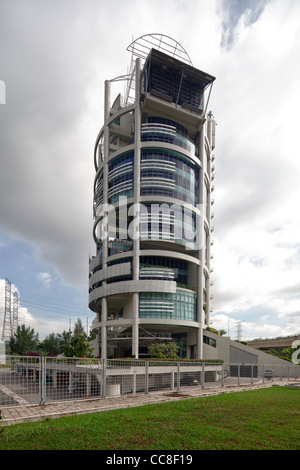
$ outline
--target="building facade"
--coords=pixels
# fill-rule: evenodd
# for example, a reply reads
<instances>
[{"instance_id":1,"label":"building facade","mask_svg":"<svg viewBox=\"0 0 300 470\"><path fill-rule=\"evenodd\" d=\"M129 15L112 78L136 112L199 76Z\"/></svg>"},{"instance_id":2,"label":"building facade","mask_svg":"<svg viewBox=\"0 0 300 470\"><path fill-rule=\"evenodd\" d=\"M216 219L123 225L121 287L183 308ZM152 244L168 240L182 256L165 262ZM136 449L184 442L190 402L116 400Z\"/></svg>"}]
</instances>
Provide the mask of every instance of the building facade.
<instances>
[{"instance_id":1,"label":"building facade","mask_svg":"<svg viewBox=\"0 0 300 470\"><path fill-rule=\"evenodd\" d=\"M209 324L211 272L212 193L214 173L215 122L211 113L206 112L214 77L193 67L188 55L181 45L171 38L163 35L151 34L135 40L128 48L131 53L131 66L128 74L105 82L104 124L97 137L94 150L95 177L94 182L94 218L93 235L97 252L89 261L89 307L97 314L94 326L98 333L96 355L103 357L146 357L148 346L154 342L177 341L181 357L203 358L203 328ZM125 80L127 85L125 98L119 95L111 102L111 85L120 80Z\"/></svg>"}]
</instances>

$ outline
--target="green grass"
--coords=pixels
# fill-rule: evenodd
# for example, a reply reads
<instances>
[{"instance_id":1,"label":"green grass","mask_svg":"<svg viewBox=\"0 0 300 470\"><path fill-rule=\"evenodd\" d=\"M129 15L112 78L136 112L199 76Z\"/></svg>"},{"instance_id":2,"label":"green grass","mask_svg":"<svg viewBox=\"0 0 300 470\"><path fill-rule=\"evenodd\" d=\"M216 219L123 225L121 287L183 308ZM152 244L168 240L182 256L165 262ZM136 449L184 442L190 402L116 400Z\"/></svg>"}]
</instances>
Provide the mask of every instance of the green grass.
<instances>
[{"instance_id":1,"label":"green grass","mask_svg":"<svg viewBox=\"0 0 300 470\"><path fill-rule=\"evenodd\" d=\"M272 387L264 389L233 393L207 397L188 399L160 404L150 404L145 406L78 416L43 420L39 422L25 423L4 427L0 437L0 450L150 450L299 450L299 435L300 395L297 389L278 387Z\"/></svg>"}]
</instances>

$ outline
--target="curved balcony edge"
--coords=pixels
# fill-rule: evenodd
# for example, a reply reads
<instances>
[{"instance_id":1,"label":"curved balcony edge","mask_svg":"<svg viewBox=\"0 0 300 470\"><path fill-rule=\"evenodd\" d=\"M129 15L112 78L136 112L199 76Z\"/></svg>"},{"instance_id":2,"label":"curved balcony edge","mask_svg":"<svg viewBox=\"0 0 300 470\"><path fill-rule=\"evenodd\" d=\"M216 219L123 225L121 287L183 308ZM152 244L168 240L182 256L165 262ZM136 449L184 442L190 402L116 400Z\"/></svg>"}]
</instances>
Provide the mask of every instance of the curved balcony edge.
<instances>
[{"instance_id":1,"label":"curved balcony edge","mask_svg":"<svg viewBox=\"0 0 300 470\"><path fill-rule=\"evenodd\" d=\"M199 258L185 253L172 250L166 251L164 247L160 249L142 249L138 250L138 255L141 256L157 256L157 257L161 256L171 258L182 259L197 265L201 265ZM107 261L108 263L112 261L116 261L120 259L133 257L134 253L133 251L128 251L126 252L119 253L108 256ZM102 263L99 258L99 255L96 255L90 259L89 266L89 272L92 273L96 269L102 265Z\"/></svg>"},{"instance_id":2,"label":"curved balcony edge","mask_svg":"<svg viewBox=\"0 0 300 470\"><path fill-rule=\"evenodd\" d=\"M131 273L131 264L132 263L129 262L125 263L115 264L111 266L109 266L96 272L90 277L89 282L89 287L91 287L95 284L104 280L119 276L130 275Z\"/></svg>"},{"instance_id":3,"label":"curved balcony edge","mask_svg":"<svg viewBox=\"0 0 300 470\"><path fill-rule=\"evenodd\" d=\"M190 320L186 320L158 318L138 318L138 324L143 325L177 326L186 327L200 328L200 323ZM104 326L107 327L129 327L136 323L131 317L126 319L108 320L104 322L99 321L93 323L93 329L99 328Z\"/></svg>"},{"instance_id":4,"label":"curved balcony edge","mask_svg":"<svg viewBox=\"0 0 300 470\"><path fill-rule=\"evenodd\" d=\"M157 292L176 293L176 281L146 280L131 280L129 281L123 281L105 285L97 288L92 291L89 295L89 305L101 298L121 294L129 294L143 292Z\"/></svg>"}]
</instances>

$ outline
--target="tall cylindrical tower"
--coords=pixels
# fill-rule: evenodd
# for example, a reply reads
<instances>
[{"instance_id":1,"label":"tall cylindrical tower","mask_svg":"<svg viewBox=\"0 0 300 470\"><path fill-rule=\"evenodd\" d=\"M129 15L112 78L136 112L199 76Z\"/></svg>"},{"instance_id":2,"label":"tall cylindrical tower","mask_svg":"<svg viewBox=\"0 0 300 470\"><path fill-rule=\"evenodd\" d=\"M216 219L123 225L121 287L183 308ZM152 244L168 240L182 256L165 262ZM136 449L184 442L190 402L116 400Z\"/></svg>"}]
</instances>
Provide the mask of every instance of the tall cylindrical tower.
<instances>
[{"instance_id":1,"label":"tall cylindrical tower","mask_svg":"<svg viewBox=\"0 0 300 470\"><path fill-rule=\"evenodd\" d=\"M95 175L94 186L94 221L93 234L96 246L96 255L89 260L89 306L97 315L94 326L98 331L99 356L104 357L145 357L150 343L176 341L182 357L203 358L203 327L209 324L211 272L210 260L212 204L213 154L215 143L215 123L211 113L206 113L208 101L214 77L193 67L188 55L181 45L166 35L151 34L137 39L127 48L132 54L130 74L105 82L104 124L97 137L94 150ZM121 79L127 80L127 90L124 103L120 94L111 105L111 83Z\"/></svg>"}]
</instances>

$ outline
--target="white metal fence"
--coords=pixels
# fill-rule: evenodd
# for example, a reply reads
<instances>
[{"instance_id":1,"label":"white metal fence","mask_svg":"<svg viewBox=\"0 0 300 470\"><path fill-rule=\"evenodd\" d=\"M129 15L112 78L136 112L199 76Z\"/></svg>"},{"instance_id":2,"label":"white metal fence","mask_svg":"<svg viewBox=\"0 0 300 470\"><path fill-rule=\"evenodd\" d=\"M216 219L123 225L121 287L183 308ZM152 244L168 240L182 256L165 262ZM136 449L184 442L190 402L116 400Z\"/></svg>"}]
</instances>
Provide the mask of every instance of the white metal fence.
<instances>
[{"instance_id":1,"label":"white metal fence","mask_svg":"<svg viewBox=\"0 0 300 470\"><path fill-rule=\"evenodd\" d=\"M109 360L70 358L36 357L26 356L6 356L0 363L0 406L9 406L27 403L40 404L56 401L111 397L129 394L148 393L159 391L168 391L177 392L195 387L199 387L203 389L261 383L268 381L290 381L297 380L300 375L300 366L292 364L288 365L226 364L208 362L184 361L130 360Z\"/></svg>"}]
</instances>

